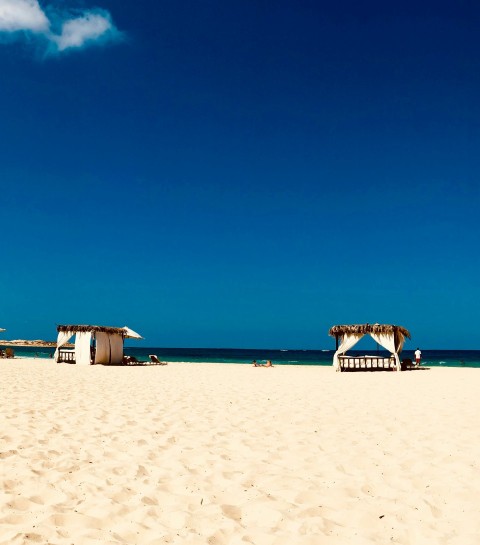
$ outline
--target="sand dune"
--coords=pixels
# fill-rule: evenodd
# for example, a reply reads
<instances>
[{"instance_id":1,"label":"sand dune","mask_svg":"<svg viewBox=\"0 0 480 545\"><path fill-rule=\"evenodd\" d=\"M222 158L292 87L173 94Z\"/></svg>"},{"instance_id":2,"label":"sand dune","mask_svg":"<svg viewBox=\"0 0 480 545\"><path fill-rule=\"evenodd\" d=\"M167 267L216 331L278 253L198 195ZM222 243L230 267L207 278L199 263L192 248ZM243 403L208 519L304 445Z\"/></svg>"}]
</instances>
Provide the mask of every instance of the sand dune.
<instances>
[{"instance_id":1,"label":"sand dune","mask_svg":"<svg viewBox=\"0 0 480 545\"><path fill-rule=\"evenodd\" d=\"M437 369L399 373L335 373L329 368L281 366L269 369L238 365L198 364L170 364L166 367L80 367L56 364L47 360L19 359L0 362L1 383L0 474L0 545L47 543L54 545L126 544L265 545L371 543L477 545L480 532L478 492L480 449L477 420L480 409L480 371L472 369Z\"/></svg>"}]
</instances>

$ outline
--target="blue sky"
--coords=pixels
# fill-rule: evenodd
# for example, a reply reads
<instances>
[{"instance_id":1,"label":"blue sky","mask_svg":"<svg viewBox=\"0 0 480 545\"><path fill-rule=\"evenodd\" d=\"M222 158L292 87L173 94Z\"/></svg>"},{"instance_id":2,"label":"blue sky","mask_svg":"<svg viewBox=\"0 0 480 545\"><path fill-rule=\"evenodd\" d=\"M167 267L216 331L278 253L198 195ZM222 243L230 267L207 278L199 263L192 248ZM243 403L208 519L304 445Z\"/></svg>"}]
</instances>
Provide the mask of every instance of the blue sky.
<instances>
[{"instance_id":1,"label":"blue sky","mask_svg":"<svg viewBox=\"0 0 480 545\"><path fill-rule=\"evenodd\" d=\"M480 291L478 246L480 191L480 8L472 2L423 2L419 3L351 2L326 3L301 1L253 2L74 1L0 0L0 161L2 248L0 326L8 328L3 338L55 338L58 322L129 326L145 335L145 346L312 348L332 348L327 329L337 323L396 323L412 330L412 347L477 349Z\"/></svg>"}]
</instances>

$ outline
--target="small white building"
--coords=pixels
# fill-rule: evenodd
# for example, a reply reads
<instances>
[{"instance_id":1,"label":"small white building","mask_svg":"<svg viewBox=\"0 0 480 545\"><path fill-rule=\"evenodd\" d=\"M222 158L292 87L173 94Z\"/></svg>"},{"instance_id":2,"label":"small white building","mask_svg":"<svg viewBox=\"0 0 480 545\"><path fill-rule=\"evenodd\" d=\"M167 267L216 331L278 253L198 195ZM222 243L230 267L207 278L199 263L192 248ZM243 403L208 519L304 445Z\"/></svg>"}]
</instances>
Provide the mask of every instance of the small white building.
<instances>
[{"instance_id":1,"label":"small white building","mask_svg":"<svg viewBox=\"0 0 480 545\"><path fill-rule=\"evenodd\" d=\"M59 325L57 328L58 334L56 350L54 356L55 362L61 362L76 363L77 365L110 364L121 364L123 360L123 354L124 338L130 338L143 339L140 335L127 327L122 328L90 325ZM74 349L63 348L70 340L75 335L75 345Z\"/></svg>"}]
</instances>

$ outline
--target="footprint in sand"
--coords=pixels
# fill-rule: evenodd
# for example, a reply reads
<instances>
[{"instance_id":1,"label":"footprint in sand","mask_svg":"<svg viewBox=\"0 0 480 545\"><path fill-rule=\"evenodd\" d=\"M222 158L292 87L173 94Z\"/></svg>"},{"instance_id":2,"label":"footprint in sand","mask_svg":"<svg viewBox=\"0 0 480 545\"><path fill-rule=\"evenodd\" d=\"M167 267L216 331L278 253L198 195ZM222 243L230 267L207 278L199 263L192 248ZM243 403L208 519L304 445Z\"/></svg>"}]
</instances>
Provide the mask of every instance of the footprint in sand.
<instances>
[{"instance_id":1,"label":"footprint in sand","mask_svg":"<svg viewBox=\"0 0 480 545\"><path fill-rule=\"evenodd\" d=\"M19 511L24 511L28 510L31 506L31 501L25 498L21 497L17 497L11 501L6 505L8 505L13 509Z\"/></svg>"},{"instance_id":2,"label":"footprint in sand","mask_svg":"<svg viewBox=\"0 0 480 545\"><path fill-rule=\"evenodd\" d=\"M143 496L141 500L144 504L149 505L158 505L158 501L147 496Z\"/></svg>"},{"instance_id":3,"label":"footprint in sand","mask_svg":"<svg viewBox=\"0 0 480 545\"><path fill-rule=\"evenodd\" d=\"M4 459L12 456L18 454L18 451L16 450L7 450L9 451L0 452L0 459Z\"/></svg>"},{"instance_id":4,"label":"footprint in sand","mask_svg":"<svg viewBox=\"0 0 480 545\"><path fill-rule=\"evenodd\" d=\"M236 521L240 521L242 514L242 512L240 508L236 506L225 504L220 506L225 516L231 519Z\"/></svg>"},{"instance_id":5,"label":"footprint in sand","mask_svg":"<svg viewBox=\"0 0 480 545\"><path fill-rule=\"evenodd\" d=\"M143 465L139 465L137 471L136 476L134 476L138 479L140 477L144 476L148 476L149 474L145 467Z\"/></svg>"},{"instance_id":6,"label":"footprint in sand","mask_svg":"<svg viewBox=\"0 0 480 545\"><path fill-rule=\"evenodd\" d=\"M428 505L432 514L435 518L439 518L443 515L442 514L441 510L436 507L429 502L425 500L426 505Z\"/></svg>"},{"instance_id":7,"label":"footprint in sand","mask_svg":"<svg viewBox=\"0 0 480 545\"><path fill-rule=\"evenodd\" d=\"M43 540L44 538L39 534L33 533L29 533L24 535L25 541L25 543L31 542L35 542L39 543L44 541Z\"/></svg>"}]
</instances>

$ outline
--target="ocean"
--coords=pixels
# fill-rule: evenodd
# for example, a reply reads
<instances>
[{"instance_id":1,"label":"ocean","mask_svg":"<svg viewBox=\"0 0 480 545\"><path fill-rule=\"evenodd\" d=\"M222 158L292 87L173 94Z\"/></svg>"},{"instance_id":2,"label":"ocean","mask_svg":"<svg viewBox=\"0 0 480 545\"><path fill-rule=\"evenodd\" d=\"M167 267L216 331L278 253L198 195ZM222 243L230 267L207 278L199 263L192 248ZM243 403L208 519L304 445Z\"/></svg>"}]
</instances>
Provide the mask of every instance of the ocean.
<instances>
[{"instance_id":1,"label":"ocean","mask_svg":"<svg viewBox=\"0 0 480 545\"><path fill-rule=\"evenodd\" d=\"M204 362L228 364L232 363L249 364L255 359L260 363L265 363L269 358L274 365L305 365L328 366L332 365L333 350L293 350L265 349L235 349L213 348L167 348L157 347L151 348L125 347L124 351L126 355L131 355L142 361L148 360L149 354L156 354L162 361L183 362ZM435 367L439 366L454 367L480 367L480 350L434 350L422 349L422 365ZM15 356L28 357L51 358L54 352L54 348L21 347L14 347ZM404 350L400 359L409 358L414 360L414 350ZM388 352L373 350L369 354L387 356ZM358 352L353 349L348 355L363 355L363 352Z\"/></svg>"}]
</instances>

